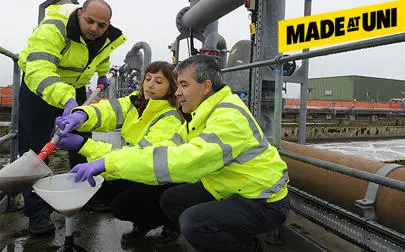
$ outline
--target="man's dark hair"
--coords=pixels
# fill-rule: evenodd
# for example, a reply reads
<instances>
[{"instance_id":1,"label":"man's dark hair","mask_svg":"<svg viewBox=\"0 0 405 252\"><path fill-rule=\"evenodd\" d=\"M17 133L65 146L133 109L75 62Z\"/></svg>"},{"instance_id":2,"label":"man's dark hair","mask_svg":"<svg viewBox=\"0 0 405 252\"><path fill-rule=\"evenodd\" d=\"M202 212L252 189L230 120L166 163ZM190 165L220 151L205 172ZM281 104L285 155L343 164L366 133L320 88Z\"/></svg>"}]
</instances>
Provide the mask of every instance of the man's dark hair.
<instances>
[{"instance_id":1,"label":"man's dark hair","mask_svg":"<svg viewBox=\"0 0 405 252\"><path fill-rule=\"evenodd\" d=\"M86 0L83 5L82 10L85 11L86 11L86 10L88 6L91 2L98 2L102 3L106 6L107 6L110 12L110 20L112 16L112 10L109 4L103 0Z\"/></svg>"},{"instance_id":2,"label":"man's dark hair","mask_svg":"<svg viewBox=\"0 0 405 252\"><path fill-rule=\"evenodd\" d=\"M214 57L206 55L196 55L178 63L174 71L177 75L185 69L189 67L194 67L194 80L200 84L206 80L210 80L212 83L212 88L214 92L216 92L225 86L222 76L220 67L217 61Z\"/></svg>"}]
</instances>

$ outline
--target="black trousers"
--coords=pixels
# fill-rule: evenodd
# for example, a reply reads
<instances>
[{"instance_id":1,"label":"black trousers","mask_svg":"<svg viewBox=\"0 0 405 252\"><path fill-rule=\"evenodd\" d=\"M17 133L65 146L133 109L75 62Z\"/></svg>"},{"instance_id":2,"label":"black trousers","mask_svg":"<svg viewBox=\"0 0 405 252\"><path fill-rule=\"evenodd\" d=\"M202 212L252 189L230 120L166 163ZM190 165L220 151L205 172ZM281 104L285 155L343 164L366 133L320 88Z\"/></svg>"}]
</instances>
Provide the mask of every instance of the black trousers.
<instances>
[{"instance_id":1,"label":"black trousers","mask_svg":"<svg viewBox=\"0 0 405 252\"><path fill-rule=\"evenodd\" d=\"M245 252L250 250L253 244L254 238L257 234L266 233L278 227L285 221L289 208L289 202L287 197L277 202L269 203L262 199L248 199L235 195L223 200L216 201L212 195L206 191L201 182L193 184L183 184L168 189L162 194L160 206L163 212L174 222L179 224L181 232L187 241L191 243L195 248L202 252L209 251L230 251L234 252L241 251Z\"/></svg>"},{"instance_id":2,"label":"black trousers","mask_svg":"<svg viewBox=\"0 0 405 252\"><path fill-rule=\"evenodd\" d=\"M172 227L175 226L170 220L169 218L164 215L160 208L160 200L161 196L166 189L173 185L156 186L139 183L126 180L113 180L111 181L105 181L100 189L95 196L97 200L106 204L110 204L112 213L115 218L125 221L130 221L137 225L143 229L152 229L164 225Z\"/></svg>"},{"instance_id":3,"label":"black trousers","mask_svg":"<svg viewBox=\"0 0 405 252\"><path fill-rule=\"evenodd\" d=\"M18 137L18 149L19 155L22 155L30 149L31 149L38 154L44 145L51 139L55 124L55 118L63 114L63 110L49 105L38 96L29 90L24 81L24 76L23 76L19 94L19 114ZM23 194L25 205L24 212L27 217L33 217L41 215L49 216L53 209L36 194L32 192L32 187L24 189ZM88 162L84 157L74 152L69 152L69 161L71 168L76 164ZM78 104L82 104L86 99L86 92L85 87L76 89L76 99ZM44 161L48 164L48 159Z\"/></svg>"}]
</instances>

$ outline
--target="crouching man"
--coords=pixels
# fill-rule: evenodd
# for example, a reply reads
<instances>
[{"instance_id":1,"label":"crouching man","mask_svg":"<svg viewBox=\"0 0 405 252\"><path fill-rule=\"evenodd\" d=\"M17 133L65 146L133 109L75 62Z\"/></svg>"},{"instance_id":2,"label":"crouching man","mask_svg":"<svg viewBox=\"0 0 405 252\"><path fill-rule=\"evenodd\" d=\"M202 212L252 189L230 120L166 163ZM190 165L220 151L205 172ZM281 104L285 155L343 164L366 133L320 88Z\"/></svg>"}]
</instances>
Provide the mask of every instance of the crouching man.
<instances>
[{"instance_id":1,"label":"crouching man","mask_svg":"<svg viewBox=\"0 0 405 252\"><path fill-rule=\"evenodd\" d=\"M200 251L260 251L259 244L255 238L257 234L266 233L280 226L285 220L289 208L287 184L288 176L286 163L281 159L275 147L270 145L259 126L243 102L237 95L233 95L230 88L223 83L219 66L213 57L202 55L197 55L179 63L174 71L178 74L178 86L176 96L184 112L191 115L171 140L165 145L140 149L128 148L128 159L124 162L112 163L114 152L105 157L104 162L99 162L103 167L95 169L91 163L78 165L74 170L77 180L89 179L105 170L103 174L107 179L118 179L122 177L138 182L155 185L159 184L184 183L170 188L163 193L160 204L162 211L173 221L178 224L185 239ZM166 240L160 239L158 245L164 245Z\"/></svg>"}]
</instances>

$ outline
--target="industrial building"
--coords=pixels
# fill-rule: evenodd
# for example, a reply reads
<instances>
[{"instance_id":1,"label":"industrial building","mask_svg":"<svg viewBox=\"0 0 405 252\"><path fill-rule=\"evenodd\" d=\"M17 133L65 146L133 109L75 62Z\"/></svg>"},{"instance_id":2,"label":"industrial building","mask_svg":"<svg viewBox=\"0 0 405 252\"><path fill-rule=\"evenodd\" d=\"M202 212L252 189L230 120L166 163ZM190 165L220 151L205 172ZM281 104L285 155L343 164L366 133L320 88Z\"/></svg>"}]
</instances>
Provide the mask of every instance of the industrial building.
<instances>
[{"instance_id":1,"label":"industrial building","mask_svg":"<svg viewBox=\"0 0 405 252\"><path fill-rule=\"evenodd\" d=\"M309 99L314 100L352 100L363 101L386 102L393 98L405 98L405 80L401 80L380 78L354 75L350 75L348 76L340 76L317 78L309 78Z\"/></svg>"}]
</instances>

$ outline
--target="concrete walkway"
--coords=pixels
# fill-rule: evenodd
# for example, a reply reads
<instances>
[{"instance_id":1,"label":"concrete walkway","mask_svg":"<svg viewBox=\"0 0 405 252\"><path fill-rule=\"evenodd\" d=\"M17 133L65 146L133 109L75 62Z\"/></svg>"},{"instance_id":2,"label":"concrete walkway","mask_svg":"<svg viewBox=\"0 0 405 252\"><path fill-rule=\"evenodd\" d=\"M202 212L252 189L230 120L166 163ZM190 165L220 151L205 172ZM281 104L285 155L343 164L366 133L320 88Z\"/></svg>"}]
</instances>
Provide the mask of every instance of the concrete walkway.
<instances>
[{"instance_id":1,"label":"concrete walkway","mask_svg":"<svg viewBox=\"0 0 405 252\"><path fill-rule=\"evenodd\" d=\"M82 210L75 217L75 225L74 232L75 244L79 245L89 252L108 251L129 251L142 252L153 251L176 252L197 252L191 246L186 243L181 236L177 244L168 247L156 249L153 245L152 239L147 239L142 243L130 248L122 247L120 240L123 233L130 231L133 223L120 221L116 219L109 213L104 213ZM264 251L269 252L278 251L282 252L305 251L327 251L340 252L347 251L360 252L361 249L343 240L315 224L291 212L289 217L282 230L283 240L284 244L270 244L265 234L261 236L261 241L264 247ZM42 236L33 236L28 233L28 219L20 212L8 213L0 216L0 252L55 252L64 245L65 227L64 216L55 211L51 216L56 228L54 235ZM148 235L150 237L157 235L160 230L159 228L151 231Z\"/></svg>"},{"instance_id":2,"label":"concrete walkway","mask_svg":"<svg viewBox=\"0 0 405 252\"><path fill-rule=\"evenodd\" d=\"M74 232L75 244L79 245L87 251L157 251L153 247L151 239L144 240L146 241L135 248L126 248L121 246L120 241L122 234L132 229L132 223L120 221L113 217L108 213L98 213L82 210L75 218L75 227ZM56 212L50 216L54 222L56 229L54 235L42 236L33 236L28 233L28 218L21 212L7 213L0 217L0 251L10 252L13 251L39 251L43 252L47 251L51 252L56 251L64 245L65 229L65 225L64 216ZM186 251L178 246L169 247L159 251ZM150 234L156 233L160 230L153 230Z\"/></svg>"},{"instance_id":3,"label":"concrete walkway","mask_svg":"<svg viewBox=\"0 0 405 252\"><path fill-rule=\"evenodd\" d=\"M152 239L147 239L136 247L130 248L121 247L120 241L122 234L132 229L132 223L120 221L116 219L109 213L104 213L81 210L75 217L75 226L74 231L75 244L79 245L89 252L96 251L133 251L140 252L144 251L189 252L196 252L181 236L176 245L164 248L156 249L153 245ZM284 244L275 245L268 242L268 236L264 235L261 237L261 241L264 246L264 251L270 252L275 251L332 251L336 252L351 251L358 252L362 250L343 240L319 226L291 212L285 224L282 229L283 240ZM11 212L0 215L0 252L21 252L19 251L30 252L52 252L57 251L64 245L65 229L65 223L64 216L56 212L50 215L55 224L56 229L54 235L44 236L33 236L28 233L28 218L24 216L21 210L16 212ZM52 167L55 174L68 171L66 152L57 151L51 155L49 167ZM113 143L114 147L119 147L121 143L118 131L107 134L95 134L94 139L102 140ZM147 235L151 236L156 235L161 230L157 229L152 231Z\"/></svg>"}]
</instances>

